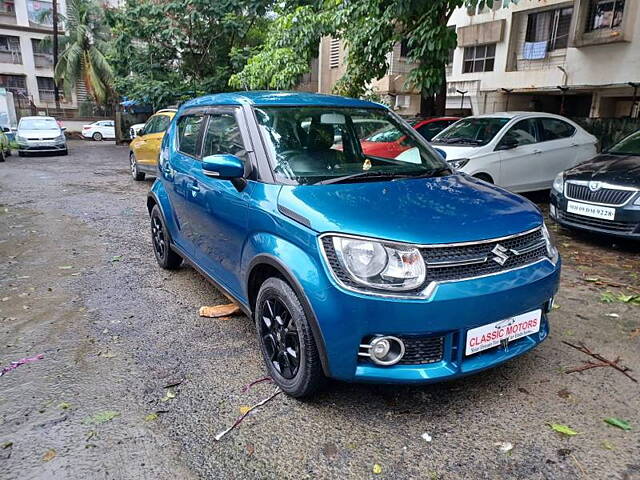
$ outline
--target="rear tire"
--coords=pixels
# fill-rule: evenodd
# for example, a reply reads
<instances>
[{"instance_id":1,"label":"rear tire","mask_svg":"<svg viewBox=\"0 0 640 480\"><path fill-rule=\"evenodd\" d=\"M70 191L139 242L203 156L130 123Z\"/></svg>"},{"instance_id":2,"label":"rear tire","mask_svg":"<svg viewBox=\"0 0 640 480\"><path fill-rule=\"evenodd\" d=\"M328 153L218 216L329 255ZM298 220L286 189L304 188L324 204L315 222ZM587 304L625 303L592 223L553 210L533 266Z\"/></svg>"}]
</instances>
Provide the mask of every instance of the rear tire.
<instances>
[{"instance_id":1,"label":"rear tire","mask_svg":"<svg viewBox=\"0 0 640 480\"><path fill-rule=\"evenodd\" d=\"M293 397L302 397L310 395L323 386L326 380L322 368L319 354L309 322L297 295L287 283L279 278L272 277L266 280L261 286L257 297L254 315L259 342L268 373L282 391Z\"/></svg>"},{"instance_id":2,"label":"rear tire","mask_svg":"<svg viewBox=\"0 0 640 480\"><path fill-rule=\"evenodd\" d=\"M95 132L92 136L93 140L96 141L102 141L103 139L103 135L99 132Z\"/></svg>"},{"instance_id":3,"label":"rear tire","mask_svg":"<svg viewBox=\"0 0 640 480\"><path fill-rule=\"evenodd\" d=\"M132 176L135 181L140 181L144 180L146 175L145 173L138 170L137 161L134 154L130 152L130 166L131 174Z\"/></svg>"},{"instance_id":4,"label":"rear tire","mask_svg":"<svg viewBox=\"0 0 640 480\"><path fill-rule=\"evenodd\" d=\"M0 152L0 162L5 162L5 154L4 152Z\"/></svg>"},{"instance_id":5,"label":"rear tire","mask_svg":"<svg viewBox=\"0 0 640 480\"><path fill-rule=\"evenodd\" d=\"M183 259L176 252L171 249L170 236L159 208L156 204L151 211L151 234L154 253L159 266L164 269L169 270L175 270L181 266Z\"/></svg>"}]
</instances>

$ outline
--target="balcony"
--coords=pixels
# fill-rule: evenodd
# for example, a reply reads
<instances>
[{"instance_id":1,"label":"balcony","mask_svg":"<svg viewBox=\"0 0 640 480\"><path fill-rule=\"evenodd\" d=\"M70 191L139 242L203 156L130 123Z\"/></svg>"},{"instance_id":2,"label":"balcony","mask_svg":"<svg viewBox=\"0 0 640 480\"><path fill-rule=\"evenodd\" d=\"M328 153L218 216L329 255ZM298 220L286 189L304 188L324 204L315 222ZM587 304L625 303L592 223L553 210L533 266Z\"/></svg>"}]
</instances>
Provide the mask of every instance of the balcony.
<instances>
[{"instance_id":1,"label":"balcony","mask_svg":"<svg viewBox=\"0 0 640 480\"><path fill-rule=\"evenodd\" d=\"M53 55L46 53L40 53L34 52L34 63L36 68L40 68L53 69Z\"/></svg>"},{"instance_id":2,"label":"balcony","mask_svg":"<svg viewBox=\"0 0 640 480\"><path fill-rule=\"evenodd\" d=\"M22 64L22 56L20 51L16 50L0 50L0 63Z\"/></svg>"},{"instance_id":3,"label":"balcony","mask_svg":"<svg viewBox=\"0 0 640 480\"><path fill-rule=\"evenodd\" d=\"M13 25L17 24L16 16L15 11L12 5L8 5L4 4L4 6L0 1L0 24L9 25Z\"/></svg>"}]
</instances>

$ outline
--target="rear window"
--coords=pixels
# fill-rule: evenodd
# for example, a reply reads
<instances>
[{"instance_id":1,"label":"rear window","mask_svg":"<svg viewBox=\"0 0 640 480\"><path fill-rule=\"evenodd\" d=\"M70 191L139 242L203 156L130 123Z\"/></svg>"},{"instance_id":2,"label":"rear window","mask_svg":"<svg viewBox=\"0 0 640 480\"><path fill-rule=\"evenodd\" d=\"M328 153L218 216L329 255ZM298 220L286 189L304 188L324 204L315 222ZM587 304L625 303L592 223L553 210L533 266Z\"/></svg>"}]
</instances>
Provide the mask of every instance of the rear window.
<instances>
[{"instance_id":1,"label":"rear window","mask_svg":"<svg viewBox=\"0 0 640 480\"><path fill-rule=\"evenodd\" d=\"M568 123L558 119L550 118L541 118L540 120L542 141L546 141L567 138L573 136L576 129Z\"/></svg>"}]
</instances>

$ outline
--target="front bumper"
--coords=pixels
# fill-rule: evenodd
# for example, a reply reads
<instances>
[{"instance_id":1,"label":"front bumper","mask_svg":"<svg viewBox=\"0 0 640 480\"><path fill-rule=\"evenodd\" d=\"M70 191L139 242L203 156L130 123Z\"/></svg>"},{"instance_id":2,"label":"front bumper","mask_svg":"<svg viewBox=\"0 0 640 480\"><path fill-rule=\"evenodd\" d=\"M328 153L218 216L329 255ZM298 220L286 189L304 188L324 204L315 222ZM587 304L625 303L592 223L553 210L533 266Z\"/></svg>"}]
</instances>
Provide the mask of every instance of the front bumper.
<instances>
[{"instance_id":1,"label":"front bumper","mask_svg":"<svg viewBox=\"0 0 640 480\"><path fill-rule=\"evenodd\" d=\"M322 333L330 376L341 380L383 383L424 383L455 378L490 368L526 352L544 340L549 332L548 318L544 313L539 333L513 341L506 347L499 346L470 356L465 355L466 334L470 329L509 318L519 314L539 309L546 312L558 289L560 270L560 260L554 265L550 260L543 260L535 264L496 275L455 282L439 284L431 297L424 300L378 297L351 292L333 284L320 295L314 295L311 302ZM359 344L371 335L389 335L407 338L442 337L442 352L439 360L420 364L398 364L386 367L374 364L358 356Z\"/></svg>"},{"instance_id":2,"label":"front bumper","mask_svg":"<svg viewBox=\"0 0 640 480\"><path fill-rule=\"evenodd\" d=\"M50 143L40 142L35 143L22 143L18 144L18 151L25 153L35 153L58 152L66 151L67 147L66 142Z\"/></svg>"},{"instance_id":3,"label":"front bumper","mask_svg":"<svg viewBox=\"0 0 640 480\"><path fill-rule=\"evenodd\" d=\"M624 238L640 240L640 205L634 205L633 202L639 197L633 196L625 205L616 207L608 207L616 209L614 220L606 220L577 215L567 212L567 207L568 199L562 194L552 189L550 201L550 217L559 224L566 227Z\"/></svg>"}]
</instances>

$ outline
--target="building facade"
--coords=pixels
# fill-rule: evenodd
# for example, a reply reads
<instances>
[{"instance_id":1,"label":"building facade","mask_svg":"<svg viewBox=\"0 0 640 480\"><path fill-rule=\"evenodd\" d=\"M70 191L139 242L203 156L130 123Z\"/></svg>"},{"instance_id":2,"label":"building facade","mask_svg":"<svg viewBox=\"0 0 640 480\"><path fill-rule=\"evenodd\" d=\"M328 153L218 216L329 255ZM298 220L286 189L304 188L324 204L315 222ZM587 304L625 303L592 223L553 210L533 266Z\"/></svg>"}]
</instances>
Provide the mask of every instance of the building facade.
<instances>
[{"instance_id":1,"label":"building facade","mask_svg":"<svg viewBox=\"0 0 640 480\"><path fill-rule=\"evenodd\" d=\"M0 88L13 93L14 102L19 115L45 113L55 109L53 70L53 56L51 48L41 40L52 35L51 2L46 0L0 0ZM77 109L78 95L75 91L70 98L65 98L61 89L60 92L61 110L70 111ZM65 11L65 0L58 0L58 9L63 15Z\"/></svg>"},{"instance_id":2,"label":"building facade","mask_svg":"<svg viewBox=\"0 0 640 480\"><path fill-rule=\"evenodd\" d=\"M523 0L504 9L496 1L496 8L479 11L456 10L449 23L458 33L458 47L452 52L450 64L447 68L447 109L449 113L479 114L505 110L536 110L563 114L575 117L640 117L640 0ZM419 107L419 95L405 88L405 76L412 66L403 55L403 46L399 44L389 54L389 74L371 85L401 113L416 114ZM342 47L330 39L323 39L320 49L320 74L319 91L328 92L344 70Z\"/></svg>"}]
</instances>

